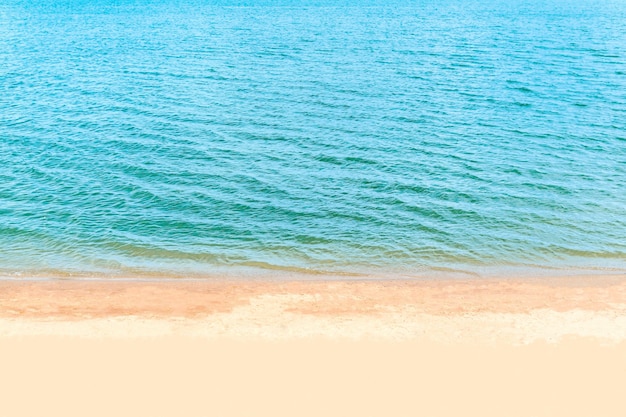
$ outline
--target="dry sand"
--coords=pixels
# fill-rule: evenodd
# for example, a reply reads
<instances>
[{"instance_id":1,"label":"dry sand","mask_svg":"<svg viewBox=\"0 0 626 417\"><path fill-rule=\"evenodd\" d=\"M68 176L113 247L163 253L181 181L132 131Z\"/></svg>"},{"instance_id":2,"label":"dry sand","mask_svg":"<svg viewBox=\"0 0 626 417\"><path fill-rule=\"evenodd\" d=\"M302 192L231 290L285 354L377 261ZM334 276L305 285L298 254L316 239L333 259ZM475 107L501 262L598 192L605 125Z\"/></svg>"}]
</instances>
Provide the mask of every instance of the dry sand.
<instances>
[{"instance_id":1,"label":"dry sand","mask_svg":"<svg viewBox=\"0 0 626 417\"><path fill-rule=\"evenodd\" d=\"M509 280L259 282L209 281L0 281L0 416L477 416L626 416L626 275Z\"/></svg>"}]
</instances>

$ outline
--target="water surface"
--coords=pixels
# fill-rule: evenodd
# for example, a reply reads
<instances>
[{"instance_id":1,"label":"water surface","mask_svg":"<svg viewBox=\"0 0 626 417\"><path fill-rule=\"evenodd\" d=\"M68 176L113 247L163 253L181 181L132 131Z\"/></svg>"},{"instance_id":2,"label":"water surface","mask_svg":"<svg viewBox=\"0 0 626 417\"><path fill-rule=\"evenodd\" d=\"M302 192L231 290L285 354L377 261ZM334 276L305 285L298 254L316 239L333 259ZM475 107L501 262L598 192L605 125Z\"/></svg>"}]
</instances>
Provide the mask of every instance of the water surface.
<instances>
[{"instance_id":1,"label":"water surface","mask_svg":"<svg viewBox=\"0 0 626 417\"><path fill-rule=\"evenodd\" d=\"M400 274L412 276L438 271L479 272L537 268L548 271L626 271L626 2L515 2L433 1L358 4L252 1L248 3L196 1L29 1L9 0L0 5L0 272L4 275L69 274L196 276L230 273L276 271L317 274Z\"/></svg>"}]
</instances>

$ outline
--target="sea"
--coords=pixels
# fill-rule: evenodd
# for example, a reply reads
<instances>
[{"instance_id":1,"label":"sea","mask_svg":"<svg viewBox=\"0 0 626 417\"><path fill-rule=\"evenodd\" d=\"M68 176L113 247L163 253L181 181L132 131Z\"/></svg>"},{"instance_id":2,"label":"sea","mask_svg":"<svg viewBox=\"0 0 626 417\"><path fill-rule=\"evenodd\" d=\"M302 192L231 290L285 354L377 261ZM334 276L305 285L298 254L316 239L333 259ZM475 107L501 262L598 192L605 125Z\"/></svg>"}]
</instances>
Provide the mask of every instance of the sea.
<instances>
[{"instance_id":1,"label":"sea","mask_svg":"<svg viewBox=\"0 0 626 417\"><path fill-rule=\"evenodd\" d=\"M7 278L160 278L271 277L279 279L472 277L532 275L621 274L626 273L626 0L447 0L385 1L241 0L1 0L0 5L0 276Z\"/></svg>"}]
</instances>

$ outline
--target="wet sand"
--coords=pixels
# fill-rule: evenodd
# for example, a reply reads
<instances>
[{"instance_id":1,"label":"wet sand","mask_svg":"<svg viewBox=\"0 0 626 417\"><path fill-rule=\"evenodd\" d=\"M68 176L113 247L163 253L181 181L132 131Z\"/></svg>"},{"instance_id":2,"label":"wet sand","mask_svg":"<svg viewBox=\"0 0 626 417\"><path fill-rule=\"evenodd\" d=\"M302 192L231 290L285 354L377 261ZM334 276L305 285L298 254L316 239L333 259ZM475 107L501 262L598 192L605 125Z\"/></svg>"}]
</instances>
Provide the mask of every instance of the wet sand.
<instances>
[{"instance_id":1,"label":"wet sand","mask_svg":"<svg viewBox=\"0 0 626 417\"><path fill-rule=\"evenodd\" d=\"M626 411L622 390L626 377L626 275L505 280L339 281L300 282L264 281L28 281L0 280L0 416L46 415L229 416L287 415L432 416L624 416Z\"/></svg>"}]
</instances>

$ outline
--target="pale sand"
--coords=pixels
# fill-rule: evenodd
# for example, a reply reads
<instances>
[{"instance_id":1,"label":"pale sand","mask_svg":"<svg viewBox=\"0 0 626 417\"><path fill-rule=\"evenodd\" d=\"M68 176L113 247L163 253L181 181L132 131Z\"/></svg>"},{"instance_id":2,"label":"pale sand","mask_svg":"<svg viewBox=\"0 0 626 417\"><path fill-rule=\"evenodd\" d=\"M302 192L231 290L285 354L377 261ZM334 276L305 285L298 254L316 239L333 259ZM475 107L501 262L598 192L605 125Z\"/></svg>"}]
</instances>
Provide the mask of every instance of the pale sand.
<instances>
[{"instance_id":1,"label":"pale sand","mask_svg":"<svg viewBox=\"0 0 626 417\"><path fill-rule=\"evenodd\" d=\"M515 280L387 282L214 282L0 281L0 416L456 416L626 416L626 275Z\"/></svg>"}]
</instances>

